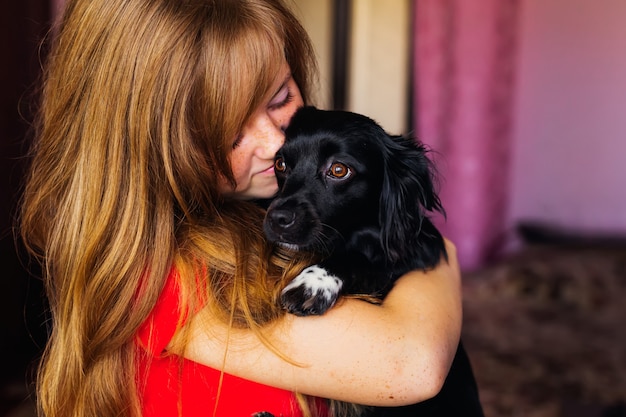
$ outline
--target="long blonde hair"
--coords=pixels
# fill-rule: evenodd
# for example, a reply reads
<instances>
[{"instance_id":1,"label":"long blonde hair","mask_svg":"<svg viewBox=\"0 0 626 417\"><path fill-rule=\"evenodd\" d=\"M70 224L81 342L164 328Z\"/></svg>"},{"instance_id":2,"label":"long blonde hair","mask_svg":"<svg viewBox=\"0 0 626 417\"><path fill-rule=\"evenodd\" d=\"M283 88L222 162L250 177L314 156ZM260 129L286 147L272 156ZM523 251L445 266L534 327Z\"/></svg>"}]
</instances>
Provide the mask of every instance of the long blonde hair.
<instances>
[{"instance_id":1,"label":"long blonde hair","mask_svg":"<svg viewBox=\"0 0 626 417\"><path fill-rule=\"evenodd\" d=\"M228 162L229 143L261 102L285 57L306 101L310 99L315 63L312 48L302 27L281 0L72 0L67 5L46 63L30 173L26 184L21 216L21 233L28 248L42 263L52 318L51 334L38 377L38 398L41 414L49 417L138 416L140 412L135 385L134 334L154 306L172 264L183 271L183 283L192 303L197 271L206 271L207 298L236 325L258 328L283 314L275 301L275 291L298 262L278 255L264 241L261 228L263 211L250 202L224 200L217 191L220 178L235 183Z\"/></svg>"}]
</instances>

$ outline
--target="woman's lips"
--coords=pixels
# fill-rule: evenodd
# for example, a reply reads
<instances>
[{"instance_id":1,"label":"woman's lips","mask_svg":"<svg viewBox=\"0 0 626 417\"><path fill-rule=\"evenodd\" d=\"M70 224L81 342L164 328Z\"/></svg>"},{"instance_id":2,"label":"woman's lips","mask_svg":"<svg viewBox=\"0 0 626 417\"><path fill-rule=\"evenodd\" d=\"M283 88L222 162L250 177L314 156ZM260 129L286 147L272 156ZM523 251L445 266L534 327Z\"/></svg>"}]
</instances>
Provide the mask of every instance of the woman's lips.
<instances>
[{"instance_id":1,"label":"woman's lips","mask_svg":"<svg viewBox=\"0 0 626 417\"><path fill-rule=\"evenodd\" d=\"M273 165L260 172L260 174L271 175L269 174L274 175L274 167Z\"/></svg>"}]
</instances>

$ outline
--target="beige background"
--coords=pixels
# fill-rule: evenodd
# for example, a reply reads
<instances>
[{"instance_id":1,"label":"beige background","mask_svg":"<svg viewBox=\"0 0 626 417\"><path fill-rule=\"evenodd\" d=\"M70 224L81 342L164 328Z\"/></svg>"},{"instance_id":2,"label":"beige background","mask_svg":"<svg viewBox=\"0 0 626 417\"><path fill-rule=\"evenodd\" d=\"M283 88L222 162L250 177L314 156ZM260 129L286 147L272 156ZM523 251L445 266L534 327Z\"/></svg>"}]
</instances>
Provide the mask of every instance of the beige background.
<instances>
[{"instance_id":1,"label":"beige background","mask_svg":"<svg viewBox=\"0 0 626 417\"><path fill-rule=\"evenodd\" d=\"M410 0L353 0L352 8L351 54L349 58L349 67L347 103L348 110L363 113L375 119L390 133L406 133L408 128L407 115L409 60ZM317 52L320 66L320 91L318 105L325 108L330 106L332 34L332 7L331 0L293 0L295 9L311 37Z\"/></svg>"}]
</instances>

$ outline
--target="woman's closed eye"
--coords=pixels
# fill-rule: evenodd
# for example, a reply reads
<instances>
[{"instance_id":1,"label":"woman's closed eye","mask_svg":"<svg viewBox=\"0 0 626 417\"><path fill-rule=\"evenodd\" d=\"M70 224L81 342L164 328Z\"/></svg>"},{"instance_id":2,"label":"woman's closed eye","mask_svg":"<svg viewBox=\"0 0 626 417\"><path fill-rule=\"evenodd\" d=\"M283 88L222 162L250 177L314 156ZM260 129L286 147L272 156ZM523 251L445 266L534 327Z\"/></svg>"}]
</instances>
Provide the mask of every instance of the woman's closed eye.
<instances>
[{"instance_id":1,"label":"woman's closed eye","mask_svg":"<svg viewBox=\"0 0 626 417\"><path fill-rule=\"evenodd\" d=\"M236 136L235 140L232 143L232 149L234 149L238 147L241 143L243 138L243 134L241 133L240 133Z\"/></svg>"},{"instance_id":2,"label":"woman's closed eye","mask_svg":"<svg viewBox=\"0 0 626 417\"><path fill-rule=\"evenodd\" d=\"M288 85L288 81L286 81L281 87L277 94L274 96L268 105L269 110L274 110L281 109L292 101L294 97L294 95Z\"/></svg>"}]
</instances>

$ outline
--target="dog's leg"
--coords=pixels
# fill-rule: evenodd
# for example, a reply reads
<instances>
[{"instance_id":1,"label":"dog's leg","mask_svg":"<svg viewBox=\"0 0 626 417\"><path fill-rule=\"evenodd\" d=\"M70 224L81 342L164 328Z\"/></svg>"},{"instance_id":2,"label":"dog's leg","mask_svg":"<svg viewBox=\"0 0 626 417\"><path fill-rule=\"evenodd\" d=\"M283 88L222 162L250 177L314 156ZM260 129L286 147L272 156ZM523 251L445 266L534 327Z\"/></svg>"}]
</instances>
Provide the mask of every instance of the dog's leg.
<instances>
[{"instance_id":1,"label":"dog's leg","mask_svg":"<svg viewBox=\"0 0 626 417\"><path fill-rule=\"evenodd\" d=\"M324 314L327 310L333 306L338 298L344 283L337 277L331 274L325 269L318 265L314 265L305 269L288 284L281 292L281 302L283 307L291 313L299 316L318 315Z\"/></svg>"}]
</instances>

